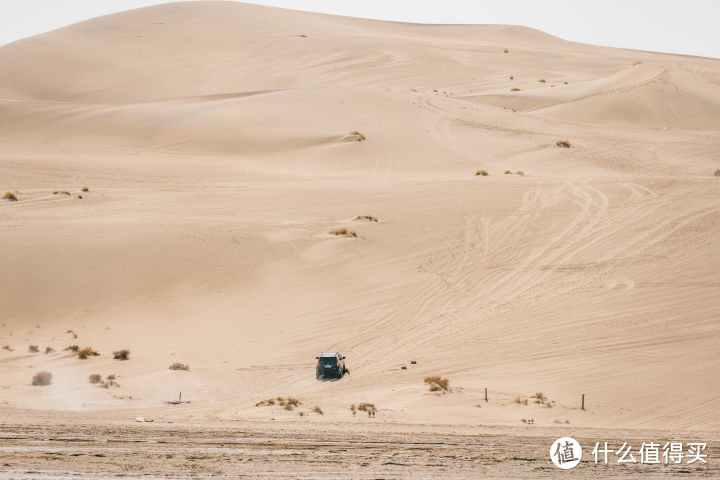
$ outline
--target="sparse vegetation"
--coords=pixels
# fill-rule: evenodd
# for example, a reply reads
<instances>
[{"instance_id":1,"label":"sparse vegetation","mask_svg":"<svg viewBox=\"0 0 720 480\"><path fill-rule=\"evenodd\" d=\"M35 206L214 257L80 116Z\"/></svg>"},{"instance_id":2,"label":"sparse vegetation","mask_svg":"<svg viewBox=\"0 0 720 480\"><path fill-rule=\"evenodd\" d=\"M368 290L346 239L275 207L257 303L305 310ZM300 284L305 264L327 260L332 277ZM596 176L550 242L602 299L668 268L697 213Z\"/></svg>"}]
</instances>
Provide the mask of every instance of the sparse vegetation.
<instances>
[{"instance_id":1,"label":"sparse vegetation","mask_svg":"<svg viewBox=\"0 0 720 480\"><path fill-rule=\"evenodd\" d=\"M357 406L356 408L355 404L351 404L350 409L354 417L356 415L357 411Z\"/></svg>"},{"instance_id":2,"label":"sparse vegetation","mask_svg":"<svg viewBox=\"0 0 720 480\"><path fill-rule=\"evenodd\" d=\"M324 415L324 413L320 406L314 406L313 411L314 412L320 415Z\"/></svg>"},{"instance_id":3,"label":"sparse vegetation","mask_svg":"<svg viewBox=\"0 0 720 480\"><path fill-rule=\"evenodd\" d=\"M534 419L528 419L522 418L521 421L523 423L530 425L534 424Z\"/></svg>"},{"instance_id":4,"label":"sparse vegetation","mask_svg":"<svg viewBox=\"0 0 720 480\"><path fill-rule=\"evenodd\" d=\"M11 345L5 345L2 348L3 350L12 351L14 350L9 346Z\"/></svg>"},{"instance_id":5,"label":"sparse vegetation","mask_svg":"<svg viewBox=\"0 0 720 480\"><path fill-rule=\"evenodd\" d=\"M366 137L361 132L357 131L353 131L347 136L351 139L360 142L366 140Z\"/></svg>"},{"instance_id":6,"label":"sparse vegetation","mask_svg":"<svg viewBox=\"0 0 720 480\"><path fill-rule=\"evenodd\" d=\"M557 146L563 148L571 148L572 144L567 140L558 140L556 143Z\"/></svg>"},{"instance_id":7,"label":"sparse vegetation","mask_svg":"<svg viewBox=\"0 0 720 480\"><path fill-rule=\"evenodd\" d=\"M127 349L123 349L113 352L113 358L117 360L128 360L130 355L130 351Z\"/></svg>"},{"instance_id":8,"label":"sparse vegetation","mask_svg":"<svg viewBox=\"0 0 720 480\"><path fill-rule=\"evenodd\" d=\"M290 411L300 406L303 403L298 399L290 396L286 397L279 397L262 400L255 404L256 407L267 406L272 406L277 405L282 407L286 410Z\"/></svg>"},{"instance_id":9,"label":"sparse vegetation","mask_svg":"<svg viewBox=\"0 0 720 480\"><path fill-rule=\"evenodd\" d=\"M37 345L31 345L28 347L28 351L31 353L38 353L39 351L39 346Z\"/></svg>"},{"instance_id":10,"label":"sparse vegetation","mask_svg":"<svg viewBox=\"0 0 720 480\"><path fill-rule=\"evenodd\" d=\"M424 383L428 385L430 391L434 392L435 391L449 391L449 379L438 376L429 376L424 379Z\"/></svg>"},{"instance_id":11,"label":"sparse vegetation","mask_svg":"<svg viewBox=\"0 0 720 480\"><path fill-rule=\"evenodd\" d=\"M92 347L88 346L78 351L78 358L81 359L86 359L90 357L91 356L99 356L98 352L92 349Z\"/></svg>"},{"instance_id":12,"label":"sparse vegetation","mask_svg":"<svg viewBox=\"0 0 720 480\"><path fill-rule=\"evenodd\" d=\"M16 195L12 192L9 192L9 191L5 193L2 198L5 200L13 201L17 201L18 200Z\"/></svg>"},{"instance_id":13,"label":"sparse vegetation","mask_svg":"<svg viewBox=\"0 0 720 480\"><path fill-rule=\"evenodd\" d=\"M376 406L374 404L366 402L362 402L358 405L357 410L362 411L376 410ZM351 408L352 410L352 405Z\"/></svg>"},{"instance_id":14,"label":"sparse vegetation","mask_svg":"<svg viewBox=\"0 0 720 480\"><path fill-rule=\"evenodd\" d=\"M171 364L169 368L171 370L179 370L188 371L191 369L190 368L189 364L185 364L177 362L176 362L172 364Z\"/></svg>"},{"instance_id":15,"label":"sparse vegetation","mask_svg":"<svg viewBox=\"0 0 720 480\"><path fill-rule=\"evenodd\" d=\"M54 348L47 346L45 350L45 354L49 354L55 352Z\"/></svg>"},{"instance_id":16,"label":"sparse vegetation","mask_svg":"<svg viewBox=\"0 0 720 480\"><path fill-rule=\"evenodd\" d=\"M91 374L88 379L89 383L94 384L98 384L102 382L102 376L99 374Z\"/></svg>"},{"instance_id":17,"label":"sparse vegetation","mask_svg":"<svg viewBox=\"0 0 720 480\"><path fill-rule=\"evenodd\" d=\"M330 231L329 233L333 235L340 236L344 236L354 238L358 237L357 236L356 232L355 232L344 227L339 227L341 228L336 228Z\"/></svg>"},{"instance_id":18,"label":"sparse vegetation","mask_svg":"<svg viewBox=\"0 0 720 480\"><path fill-rule=\"evenodd\" d=\"M514 76L510 75L512 76L509 76L510 81L511 80L514 80Z\"/></svg>"},{"instance_id":19,"label":"sparse vegetation","mask_svg":"<svg viewBox=\"0 0 720 480\"><path fill-rule=\"evenodd\" d=\"M537 81L540 83L546 83L546 80L542 78Z\"/></svg>"},{"instance_id":20,"label":"sparse vegetation","mask_svg":"<svg viewBox=\"0 0 720 480\"><path fill-rule=\"evenodd\" d=\"M477 170L474 175L477 176L489 176L489 174L487 170L481 169L483 170Z\"/></svg>"},{"instance_id":21,"label":"sparse vegetation","mask_svg":"<svg viewBox=\"0 0 720 480\"><path fill-rule=\"evenodd\" d=\"M521 89L517 87L513 87L509 90L512 92L521 91Z\"/></svg>"},{"instance_id":22,"label":"sparse vegetation","mask_svg":"<svg viewBox=\"0 0 720 480\"><path fill-rule=\"evenodd\" d=\"M89 187L87 186L83 186L82 188L82 192L89 192Z\"/></svg>"},{"instance_id":23,"label":"sparse vegetation","mask_svg":"<svg viewBox=\"0 0 720 480\"><path fill-rule=\"evenodd\" d=\"M54 190L53 195L61 195L72 196L72 193L68 191L55 191Z\"/></svg>"},{"instance_id":24,"label":"sparse vegetation","mask_svg":"<svg viewBox=\"0 0 720 480\"><path fill-rule=\"evenodd\" d=\"M716 171L715 169L714 176L719 177L720 177L720 169L717 169Z\"/></svg>"},{"instance_id":25,"label":"sparse vegetation","mask_svg":"<svg viewBox=\"0 0 720 480\"><path fill-rule=\"evenodd\" d=\"M509 50L506 48L503 53L507 53L505 54L509 53Z\"/></svg>"},{"instance_id":26,"label":"sparse vegetation","mask_svg":"<svg viewBox=\"0 0 720 480\"><path fill-rule=\"evenodd\" d=\"M534 403L538 404L543 405L549 408L553 408L556 404L556 402L551 400L541 392L538 392L534 394L532 398L535 398L535 402Z\"/></svg>"},{"instance_id":27,"label":"sparse vegetation","mask_svg":"<svg viewBox=\"0 0 720 480\"><path fill-rule=\"evenodd\" d=\"M528 399L526 398L517 397L514 399L514 403L522 405L528 405Z\"/></svg>"},{"instance_id":28,"label":"sparse vegetation","mask_svg":"<svg viewBox=\"0 0 720 480\"><path fill-rule=\"evenodd\" d=\"M43 371L35 374L32 379L32 386L46 386L52 384L52 374L49 372Z\"/></svg>"},{"instance_id":29,"label":"sparse vegetation","mask_svg":"<svg viewBox=\"0 0 720 480\"><path fill-rule=\"evenodd\" d=\"M362 215L354 218L354 221L361 221L378 222L377 218L371 215Z\"/></svg>"},{"instance_id":30,"label":"sparse vegetation","mask_svg":"<svg viewBox=\"0 0 720 480\"><path fill-rule=\"evenodd\" d=\"M79 352L80 348L78 345L68 345L64 350L66 351Z\"/></svg>"},{"instance_id":31,"label":"sparse vegetation","mask_svg":"<svg viewBox=\"0 0 720 480\"><path fill-rule=\"evenodd\" d=\"M514 172L517 174L515 175L524 176L524 172L522 171L521 171Z\"/></svg>"},{"instance_id":32,"label":"sparse vegetation","mask_svg":"<svg viewBox=\"0 0 720 480\"><path fill-rule=\"evenodd\" d=\"M512 174L512 171L510 170L506 170L505 169L504 174L509 175L507 174Z\"/></svg>"}]
</instances>

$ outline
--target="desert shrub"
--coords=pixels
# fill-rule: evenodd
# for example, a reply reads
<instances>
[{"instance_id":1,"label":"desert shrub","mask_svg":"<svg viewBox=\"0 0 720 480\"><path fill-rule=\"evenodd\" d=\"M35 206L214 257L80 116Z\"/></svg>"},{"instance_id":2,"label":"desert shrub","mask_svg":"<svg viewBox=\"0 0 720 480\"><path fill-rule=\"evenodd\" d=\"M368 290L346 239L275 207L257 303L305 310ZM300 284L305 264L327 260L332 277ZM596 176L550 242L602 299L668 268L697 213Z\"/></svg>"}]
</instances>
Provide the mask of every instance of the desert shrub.
<instances>
[{"instance_id":1,"label":"desert shrub","mask_svg":"<svg viewBox=\"0 0 720 480\"><path fill-rule=\"evenodd\" d=\"M512 174L512 171L508 170L505 170L504 173L504 174L508 175L506 174Z\"/></svg>"},{"instance_id":2,"label":"desert shrub","mask_svg":"<svg viewBox=\"0 0 720 480\"><path fill-rule=\"evenodd\" d=\"M366 140L366 137L361 132L357 131L351 131L349 135L351 139L352 139L359 142Z\"/></svg>"},{"instance_id":3,"label":"desert shrub","mask_svg":"<svg viewBox=\"0 0 720 480\"><path fill-rule=\"evenodd\" d=\"M488 171L483 169L484 170L477 170L474 175L477 176L489 176L489 175Z\"/></svg>"},{"instance_id":4,"label":"desert shrub","mask_svg":"<svg viewBox=\"0 0 720 480\"><path fill-rule=\"evenodd\" d=\"M356 416L357 408L355 405L355 404L351 404L349 407L354 416L355 414Z\"/></svg>"},{"instance_id":5,"label":"desert shrub","mask_svg":"<svg viewBox=\"0 0 720 480\"><path fill-rule=\"evenodd\" d=\"M515 173L520 176L524 176L524 172L522 171L519 171L515 172Z\"/></svg>"},{"instance_id":6,"label":"desert shrub","mask_svg":"<svg viewBox=\"0 0 720 480\"><path fill-rule=\"evenodd\" d=\"M117 360L128 360L130 355L130 351L127 349L123 349L113 352L113 358Z\"/></svg>"},{"instance_id":7,"label":"desert shrub","mask_svg":"<svg viewBox=\"0 0 720 480\"><path fill-rule=\"evenodd\" d=\"M89 192L89 187L87 186L83 186L82 189L83 192Z\"/></svg>"},{"instance_id":8,"label":"desert shrub","mask_svg":"<svg viewBox=\"0 0 720 480\"><path fill-rule=\"evenodd\" d=\"M324 415L324 413L320 406L314 406L313 411L316 413L320 415Z\"/></svg>"},{"instance_id":9,"label":"desert shrub","mask_svg":"<svg viewBox=\"0 0 720 480\"><path fill-rule=\"evenodd\" d=\"M514 76L509 76L510 81L511 80L514 80Z\"/></svg>"},{"instance_id":10,"label":"desert shrub","mask_svg":"<svg viewBox=\"0 0 720 480\"><path fill-rule=\"evenodd\" d=\"M68 345L64 350L66 351L79 352L80 348L78 345Z\"/></svg>"},{"instance_id":11,"label":"desert shrub","mask_svg":"<svg viewBox=\"0 0 720 480\"><path fill-rule=\"evenodd\" d=\"M89 383L94 384L98 384L102 382L102 376L99 374L91 374L88 378Z\"/></svg>"},{"instance_id":12,"label":"desert shrub","mask_svg":"<svg viewBox=\"0 0 720 480\"><path fill-rule=\"evenodd\" d=\"M8 345L4 345L2 348L3 350L12 351L14 350Z\"/></svg>"},{"instance_id":13,"label":"desert shrub","mask_svg":"<svg viewBox=\"0 0 720 480\"><path fill-rule=\"evenodd\" d=\"M275 405L275 399L271 398L270 399L262 400L255 404L256 407L265 406L270 406Z\"/></svg>"},{"instance_id":14,"label":"desert shrub","mask_svg":"<svg viewBox=\"0 0 720 480\"><path fill-rule=\"evenodd\" d=\"M83 196L81 195L77 195L78 200L79 199L83 199Z\"/></svg>"},{"instance_id":15,"label":"desert shrub","mask_svg":"<svg viewBox=\"0 0 720 480\"><path fill-rule=\"evenodd\" d=\"M52 347L48 346L47 346L45 350L45 354L49 354L55 352L55 351Z\"/></svg>"},{"instance_id":16,"label":"desert shrub","mask_svg":"<svg viewBox=\"0 0 720 480\"><path fill-rule=\"evenodd\" d=\"M91 356L98 356L99 354L98 352L92 349L92 347L88 346L78 351L78 358L81 359L86 359L90 357Z\"/></svg>"},{"instance_id":17,"label":"desert shrub","mask_svg":"<svg viewBox=\"0 0 720 480\"><path fill-rule=\"evenodd\" d=\"M111 374L106 377L107 380L116 380L117 376L115 374Z\"/></svg>"},{"instance_id":18,"label":"desert shrub","mask_svg":"<svg viewBox=\"0 0 720 480\"><path fill-rule=\"evenodd\" d=\"M566 81L562 82L566 85L569 83Z\"/></svg>"},{"instance_id":19,"label":"desert shrub","mask_svg":"<svg viewBox=\"0 0 720 480\"><path fill-rule=\"evenodd\" d=\"M31 345L28 347L28 351L31 353L38 353L39 351L39 347L36 345Z\"/></svg>"},{"instance_id":20,"label":"desert shrub","mask_svg":"<svg viewBox=\"0 0 720 480\"><path fill-rule=\"evenodd\" d=\"M301 405L301 402L297 399L293 397L287 397L285 400L286 404L291 405L294 407L297 407Z\"/></svg>"},{"instance_id":21,"label":"desert shrub","mask_svg":"<svg viewBox=\"0 0 720 480\"><path fill-rule=\"evenodd\" d=\"M2 198L5 200L13 201L17 201L18 200L16 195L12 192L6 192L3 196Z\"/></svg>"},{"instance_id":22,"label":"desert shrub","mask_svg":"<svg viewBox=\"0 0 720 480\"><path fill-rule=\"evenodd\" d=\"M556 143L557 146L563 148L571 148L572 144L567 140L558 140Z\"/></svg>"},{"instance_id":23,"label":"desert shrub","mask_svg":"<svg viewBox=\"0 0 720 480\"><path fill-rule=\"evenodd\" d=\"M504 52L502 53L509 53L509 50L508 49L504 49Z\"/></svg>"},{"instance_id":24,"label":"desert shrub","mask_svg":"<svg viewBox=\"0 0 720 480\"><path fill-rule=\"evenodd\" d=\"M509 90L512 92L521 91L521 89L516 87L513 87Z\"/></svg>"},{"instance_id":25,"label":"desert shrub","mask_svg":"<svg viewBox=\"0 0 720 480\"><path fill-rule=\"evenodd\" d=\"M428 385L430 391L449 391L449 380L445 378L438 376L429 376L424 379L424 383Z\"/></svg>"},{"instance_id":26,"label":"desert shrub","mask_svg":"<svg viewBox=\"0 0 720 480\"><path fill-rule=\"evenodd\" d=\"M522 405L528 405L528 399L526 398L522 399L521 397L517 397L514 399L514 403Z\"/></svg>"},{"instance_id":27,"label":"desert shrub","mask_svg":"<svg viewBox=\"0 0 720 480\"><path fill-rule=\"evenodd\" d=\"M537 81L540 83L546 83L546 80L542 78Z\"/></svg>"},{"instance_id":28,"label":"desert shrub","mask_svg":"<svg viewBox=\"0 0 720 480\"><path fill-rule=\"evenodd\" d=\"M54 191L53 194L56 195L61 195L72 196L72 193L68 191Z\"/></svg>"},{"instance_id":29,"label":"desert shrub","mask_svg":"<svg viewBox=\"0 0 720 480\"><path fill-rule=\"evenodd\" d=\"M378 222L378 219L375 217L371 215L361 215L363 216L358 216L354 218L354 221L361 221Z\"/></svg>"},{"instance_id":30,"label":"desert shrub","mask_svg":"<svg viewBox=\"0 0 720 480\"><path fill-rule=\"evenodd\" d=\"M340 227L342 228L336 228L330 231L329 233L333 235L340 236L352 237L353 238L357 237L357 233L344 227Z\"/></svg>"},{"instance_id":31,"label":"desert shrub","mask_svg":"<svg viewBox=\"0 0 720 480\"><path fill-rule=\"evenodd\" d=\"M190 368L189 364L185 364L177 362L176 362L172 364L171 364L169 368L171 370L179 370L188 371L191 369Z\"/></svg>"},{"instance_id":32,"label":"desert shrub","mask_svg":"<svg viewBox=\"0 0 720 480\"><path fill-rule=\"evenodd\" d=\"M716 170L715 169L714 176L720 177L720 169Z\"/></svg>"},{"instance_id":33,"label":"desert shrub","mask_svg":"<svg viewBox=\"0 0 720 480\"><path fill-rule=\"evenodd\" d=\"M32 379L32 386L46 386L52 384L52 373L43 371L35 374Z\"/></svg>"},{"instance_id":34,"label":"desert shrub","mask_svg":"<svg viewBox=\"0 0 720 480\"><path fill-rule=\"evenodd\" d=\"M376 408L374 404L366 402L362 402L358 405L357 410L364 411L372 411L376 410ZM352 410L352 405L351 408Z\"/></svg>"}]
</instances>

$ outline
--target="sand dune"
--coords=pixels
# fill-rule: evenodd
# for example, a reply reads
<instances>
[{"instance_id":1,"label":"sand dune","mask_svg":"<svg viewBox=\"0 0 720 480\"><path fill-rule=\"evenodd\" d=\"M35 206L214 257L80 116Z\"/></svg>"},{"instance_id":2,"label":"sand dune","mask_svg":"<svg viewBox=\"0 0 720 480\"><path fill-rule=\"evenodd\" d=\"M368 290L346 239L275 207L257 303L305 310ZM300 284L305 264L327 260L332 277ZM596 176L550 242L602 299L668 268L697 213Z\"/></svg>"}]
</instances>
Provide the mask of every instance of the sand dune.
<instances>
[{"instance_id":1,"label":"sand dune","mask_svg":"<svg viewBox=\"0 0 720 480\"><path fill-rule=\"evenodd\" d=\"M379 406L378 422L519 425L524 417L538 425L709 430L720 430L719 372L720 182L712 173L720 166L720 62L710 59L613 49L572 43L528 28L508 26L428 26L370 21L223 2L190 2L149 7L91 20L0 47L0 189L17 192L18 202L0 201L0 343L14 350L0 350L0 400L7 409L112 411L115 419L154 411L182 391L193 403L183 407L186 418L299 420L297 412L254 406L260 399L290 394L325 411L318 424L356 421L347 407L366 400ZM334 349L345 353L352 374L338 382L315 381L315 354ZM429 374L450 378L451 393L430 393L422 380ZM117 374L120 387L100 388L87 382L91 374ZM54 373L52 386L31 387L31 376L40 369ZM95 347L102 355L81 361L65 346ZM541 391L555 404L515 403ZM327 233L338 226L354 230L357 238L340 238ZM129 361L112 360L112 350L130 348ZM169 371L172 362L190 363L190 371ZM378 222L353 221L357 215L376 215ZM564 138L573 148L557 147Z\"/></svg>"}]
</instances>

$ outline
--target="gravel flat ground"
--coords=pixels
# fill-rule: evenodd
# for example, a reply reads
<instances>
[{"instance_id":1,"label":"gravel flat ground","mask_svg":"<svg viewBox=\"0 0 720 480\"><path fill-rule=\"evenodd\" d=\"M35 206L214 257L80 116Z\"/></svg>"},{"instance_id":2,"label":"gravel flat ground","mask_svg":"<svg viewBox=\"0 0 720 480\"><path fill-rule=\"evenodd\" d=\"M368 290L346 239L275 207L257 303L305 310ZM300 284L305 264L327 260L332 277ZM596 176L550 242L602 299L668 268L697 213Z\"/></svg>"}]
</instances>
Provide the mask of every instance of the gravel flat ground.
<instances>
[{"instance_id":1,"label":"gravel flat ground","mask_svg":"<svg viewBox=\"0 0 720 480\"><path fill-rule=\"evenodd\" d=\"M72 424L37 425L5 423L0 426L0 479L128 478L217 478L287 479L294 478L321 479L437 478L466 479L486 478L495 479L581 478L600 479L636 478L649 479L685 478L720 478L720 468L712 453L718 449L718 440L708 442L708 464L678 465L594 465L591 449L597 438L620 446L626 439L595 436L577 438L585 450L583 461L572 471L560 470L551 463L548 452L551 436L527 436L510 433L492 434L450 434L397 429L390 431L348 432L279 426L265 429L252 424L249 428L194 427L171 424L84 425Z\"/></svg>"}]
</instances>

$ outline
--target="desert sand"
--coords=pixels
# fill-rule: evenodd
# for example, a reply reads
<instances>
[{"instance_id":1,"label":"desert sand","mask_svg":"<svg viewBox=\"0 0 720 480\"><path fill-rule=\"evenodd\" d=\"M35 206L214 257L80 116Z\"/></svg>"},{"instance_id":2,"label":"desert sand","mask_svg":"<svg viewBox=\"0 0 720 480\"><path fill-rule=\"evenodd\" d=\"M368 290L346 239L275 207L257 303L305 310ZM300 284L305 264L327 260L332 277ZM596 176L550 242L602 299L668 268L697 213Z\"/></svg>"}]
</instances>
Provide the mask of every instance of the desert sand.
<instances>
[{"instance_id":1,"label":"desert sand","mask_svg":"<svg viewBox=\"0 0 720 480\"><path fill-rule=\"evenodd\" d=\"M17 201L0 200L0 346L0 399L3 418L32 420L38 411L131 421L139 415L197 422L273 421L319 429L374 425L504 426L529 430L556 426L713 432L720 431L720 300L720 145L720 60L607 48L569 42L526 27L489 25L418 25L355 19L226 2L190 2L156 6L100 17L0 47L0 191L16 192ZM338 381L315 381L315 356L325 350L346 354L350 374ZM255 407L262 399L291 395L303 402L299 408ZM430 392L422 380L431 374L449 378L450 392ZM348 406L366 401L378 405L377 417L353 416ZM117 375L117 385L102 389L87 381L90 374ZM90 345L101 354L82 361L65 347ZM34 373L52 372L52 385L31 386ZM113 350L130 349L129 361L113 360ZM358 236L331 236L330 230L345 227ZM190 404L167 406L181 391ZM174 361L190 365L189 371L168 369ZM378 222L355 220L360 215L374 215Z\"/></svg>"}]
</instances>

